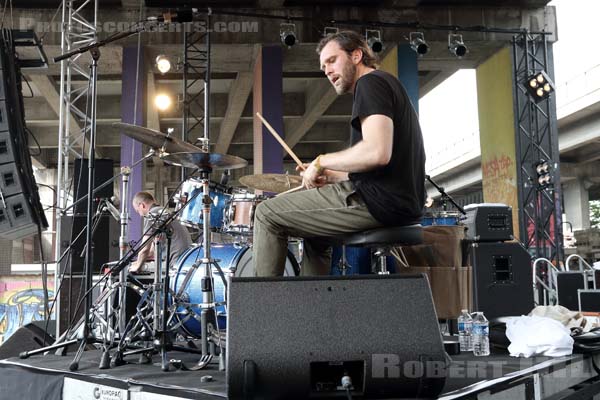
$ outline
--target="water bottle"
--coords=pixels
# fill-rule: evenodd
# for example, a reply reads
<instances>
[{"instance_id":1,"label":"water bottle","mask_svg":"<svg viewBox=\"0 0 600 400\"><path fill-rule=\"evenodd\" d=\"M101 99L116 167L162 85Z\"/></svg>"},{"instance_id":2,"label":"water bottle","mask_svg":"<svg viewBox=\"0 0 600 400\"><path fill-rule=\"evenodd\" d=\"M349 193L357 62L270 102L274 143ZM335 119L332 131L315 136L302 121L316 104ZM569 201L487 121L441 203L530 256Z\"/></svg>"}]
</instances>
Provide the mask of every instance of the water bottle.
<instances>
[{"instance_id":1,"label":"water bottle","mask_svg":"<svg viewBox=\"0 0 600 400\"><path fill-rule=\"evenodd\" d=\"M473 345L473 354L476 356L487 356L490 354L489 341L489 324L483 313L484 312L476 312L473 321L472 337Z\"/></svg>"},{"instance_id":2,"label":"water bottle","mask_svg":"<svg viewBox=\"0 0 600 400\"><path fill-rule=\"evenodd\" d=\"M463 352L472 351L472 324L473 320L472 320L471 316L466 309L461 310L461 314L458 318L458 323L459 339L460 351Z\"/></svg>"}]
</instances>

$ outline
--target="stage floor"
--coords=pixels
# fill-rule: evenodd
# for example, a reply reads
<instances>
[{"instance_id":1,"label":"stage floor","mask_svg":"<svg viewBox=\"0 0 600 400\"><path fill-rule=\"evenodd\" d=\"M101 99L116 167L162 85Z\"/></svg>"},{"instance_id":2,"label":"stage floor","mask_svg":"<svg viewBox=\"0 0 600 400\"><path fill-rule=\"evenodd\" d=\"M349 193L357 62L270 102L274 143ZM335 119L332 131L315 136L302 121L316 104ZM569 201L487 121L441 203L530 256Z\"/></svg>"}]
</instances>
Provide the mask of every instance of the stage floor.
<instances>
[{"instance_id":1,"label":"stage floor","mask_svg":"<svg viewBox=\"0 0 600 400\"><path fill-rule=\"evenodd\" d=\"M154 364L143 364L131 363L111 369L99 369L100 352L96 350L87 350L82 357L78 371L70 372L68 366L73 358L73 353L63 356L54 355L36 356L23 360L15 358L0 361L0 399L44 400L65 399L124 399L135 400L211 399L226 398L225 371L218 371L218 359L203 371L185 371L172 369L168 372L163 372L160 367L158 355L154 357ZM513 358L506 354L493 354L488 357L475 357L469 354L452 356L452 362L441 398L446 399L483 397L488 398L529 399L536 392L544 394L541 399L598 376L589 364L593 357L580 355L559 358L539 357L527 359ZM172 351L168 354L170 359L180 359L192 366L198 359L197 355ZM136 356L129 356L130 361L138 360ZM206 376L210 376L211 380L206 382ZM77 398L70 395L76 392Z\"/></svg>"}]
</instances>

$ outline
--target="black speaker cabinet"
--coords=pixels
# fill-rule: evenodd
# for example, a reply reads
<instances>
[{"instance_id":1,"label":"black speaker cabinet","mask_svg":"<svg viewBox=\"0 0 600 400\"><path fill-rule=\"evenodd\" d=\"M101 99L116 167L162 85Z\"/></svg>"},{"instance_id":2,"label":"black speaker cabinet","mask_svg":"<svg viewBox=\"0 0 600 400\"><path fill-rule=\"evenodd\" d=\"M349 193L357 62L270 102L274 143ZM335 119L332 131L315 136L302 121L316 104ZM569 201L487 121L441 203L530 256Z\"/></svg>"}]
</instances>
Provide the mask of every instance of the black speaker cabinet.
<instances>
[{"instance_id":1,"label":"black speaker cabinet","mask_svg":"<svg viewBox=\"0 0 600 400\"><path fill-rule=\"evenodd\" d=\"M50 321L48 324L48 333L46 333L45 328L46 326L45 321L36 321L23 326L13 333L0 347L0 359L4 359L12 357L17 357L21 352L34 350L51 344L54 342L54 337L53 333L55 328L55 321Z\"/></svg>"},{"instance_id":2,"label":"black speaker cabinet","mask_svg":"<svg viewBox=\"0 0 600 400\"><path fill-rule=\"evenodd\" d=\"M585 284L585 275L580 271L561 271L556 274L556 280L558 304L567 308L572 311L579 311L579 301L578 290L586 289Z\"/></svg>"},{"instance_id":3,"label":"black speaker cabinet","mask_svg":"<svg viewBox=\"0 0 600 400\"><path fill-rule=\"evenodd\" d=\"M353 275L332 277L232 278L229 288L227 343L227 376L228 398L287 399L347 396L341 380L345 375L351 379L351 395L362 397L436 397L443 388L446 374L446 357L428 282L424 276L376 275Z\"/></svg>"},{"instance_id":4,"label":"black speaker cabinet","mask_svg":"<svg viewBox=\"0 0 600 400\"><path fill-rule=\"evenodd\" d=\"M514 316L527 315L534 307L532 276L532 263L529 253L517 243L510 242L506 243L474 243L470 254L474 277L473 281L474 309L483 312L488 319L506 316Z\"/></svg>"}]
</instances>

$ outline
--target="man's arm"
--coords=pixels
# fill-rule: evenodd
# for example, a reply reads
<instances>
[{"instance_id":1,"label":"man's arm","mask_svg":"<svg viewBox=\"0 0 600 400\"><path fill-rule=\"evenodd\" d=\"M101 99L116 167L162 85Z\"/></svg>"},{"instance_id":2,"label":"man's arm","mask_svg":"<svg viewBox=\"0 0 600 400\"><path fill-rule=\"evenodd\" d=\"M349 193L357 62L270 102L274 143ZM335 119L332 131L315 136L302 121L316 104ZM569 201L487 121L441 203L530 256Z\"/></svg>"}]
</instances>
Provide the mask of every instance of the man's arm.
<instances>
[{"instance_id":1,"label":"man's arm","mask_svg":"<svg viewBox=\"0 0 600 400\"><path fill-rule=\"evenodd\" d=\"M348 149L338 152L321 155L310 164L303 174L303 185L309 188L322 186L325 182L319 178L324 170L339 171L332 175L332 180L327 179L327 183L331 183L343 177L342 173L346 173L346 180L348 172L364 172L387 165L391 159L393 144L393 120L389 117L378 113L361 119L361 126L363 139Z\"/></svg>"},{"instance_id":2,"label":"man's arm","mask_svg":"<svg viewBox=\"0 0 600 400\"><path fill-rule=\"evenodd\" d=\"M129 272L135 272L139 271L148 258L153 255L153 247L154 243L151 239L138 253L137 259L129 268ZM149 239L151 237L148 235L143 235L142 243Z\"/></svg>"}]
</instances>

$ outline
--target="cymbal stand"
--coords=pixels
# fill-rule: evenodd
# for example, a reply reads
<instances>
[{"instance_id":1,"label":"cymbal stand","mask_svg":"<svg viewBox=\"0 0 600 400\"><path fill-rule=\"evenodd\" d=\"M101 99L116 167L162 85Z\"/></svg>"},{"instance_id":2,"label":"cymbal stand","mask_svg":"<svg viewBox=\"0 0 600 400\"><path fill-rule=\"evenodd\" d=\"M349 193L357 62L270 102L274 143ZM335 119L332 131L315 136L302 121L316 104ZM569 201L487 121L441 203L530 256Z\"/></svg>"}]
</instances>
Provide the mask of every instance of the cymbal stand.
<instances>
[{"instance_id":1,"label":"cymbal stand","mask_svg":"<svg viewBox=\"0 0 600 400\"><path fill-rule=\"evenodd\" d=\"M163 269L164 265L168 263L170 252L171 234L168 228L160 226L155 233L154 241L155 245L155 271L153 284L145 291L136 309L136 316L131 319L124 331L117 350L113 356L113 366L122 365L124 356L135 354L151 353L158 349L161 354L161 366L164 371L168 370L169 366L166 352L170 344L170 340L167 333L166 324L166 317L163 299L168 300L168 268ZM151 344L128 352L122 351L135 336ZM167 258L163 260L163 250L165 239L167 243ZM167 271L165 279L163 279L164 270Z\"/></svg>"},{"instance_id":2,"label":"cymbal stand","mask_svg":"<svg viewBox=\"0 0 600 400\"><path fill-rule=\"evenodd\" d=\"M118 290L115 296L113 289L105 304L105 312L108 325L104 336L104 340L102 348L102 354L99 369L106 369L110 367L110 350L114 344L117 328L120 335L123 334L126 324L126 294L128 285L127 276L127 271L123 268L119 273L119 277L116 285L112 285L112 279L109 274L109 288ZM122 183L120 211L120 217L119 258L122 259L128 251L127 231L129 216L128 197L129 199L129 179L132 168L126 167L121 167L122 179ZM117 315L114 315L115 310Z\"/></svg>"},{"instance_id":3,"label":"cymbal stand","mask_svg":"<svg viewBox=\"0 0 600 400\"><path fill-rule=\"evenodd\" d=\"M213 264L222 274L222 271L216 260L211 258L211 248L210 209L212 202L210 196L210 179L211 167L200 167L200 179L202 187L202 192L203 236L202 253L203 257L188 270L180 288L176 294L176 301L183 298L183 295L196 271L197 268L202 267L203 275L201 279L202 300L200 316L201 332L201 345L202 357L194 367L188 367L179 361L178 363L181 368L187 370L199 370L205 368L210 362L215 353L214 342L216 341L220 348L221 365L224 363L224 349L221 345L222 341L212 339L214 331L219 332L214 290L214 281L212 273L212 268ZM180 303L173 306L183 306L189 314L182 322L191 317L194 312L191 308L191 304L184 304ZM209 320L214 321L214 328ZM220 338L219 334L215 335Z\"/></svg>"}]
</instances>

